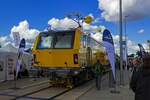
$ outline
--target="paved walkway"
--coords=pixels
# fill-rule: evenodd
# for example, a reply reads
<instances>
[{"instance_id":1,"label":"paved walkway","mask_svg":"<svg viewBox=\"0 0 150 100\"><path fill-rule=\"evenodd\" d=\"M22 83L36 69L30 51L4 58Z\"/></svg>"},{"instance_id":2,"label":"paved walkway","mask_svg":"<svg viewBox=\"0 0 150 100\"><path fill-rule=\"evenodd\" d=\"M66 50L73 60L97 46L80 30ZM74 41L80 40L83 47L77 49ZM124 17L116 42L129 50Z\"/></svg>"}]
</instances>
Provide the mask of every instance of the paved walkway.
<instances>
[{"instance_id":1,"label":"paved walkway","mask_svg":"<svg viewBox=\"0 0 150 100\"><path fill-rule=\"evenodd\" d=\"M108 85L104 84L108 82L103 81L102 85L102 89L98 91L95 86L87 92L78 98L77 100L134 100L134 92L133 94L132 90L129 89L129 77L131 73L129 71L125 71L125 77L124 81L126 85L122 86L117 85L119 86L116 87L116 90L120 92L121 93L112 93L109 91L114 90L114 88L109 88ZM118 71L117 80L119 80L119 73ZM117 82L119 83L119 81Z\"/></svg>"},{"instance_id":2,"label":"paved walkway","mask_svg":"<svg viewBox=\"0 0 150 100\"><path fill-rule=\"evenodd\" d=\"M115 89L121 93L111 93L110 91L114 89L103 89L99 91L97 91L97 89L95 87L85 94L83 95L79 98L77 99L80 100L134 100L134 93L130 90L128 86L125 86L121 87L117 87L117 89Z\"/></svg>"},{"instance_id":3,"label":"paved walkway","mask_svg":"<svg viewBox=\"0 0 150 100\"><path fill-rule=\"evenodd\" d=\"M37 83L44 82L42 81L47 81L50 79L46 78L36 78L36 81L35 78L23 78L25 79L20 79L16 81L16 84L17 88L23 88L27 86L33 85ZM6 90L14 87L14 83L15 85L14 81L8 81L4 82L1 82L0 85L0 93L2 90Z\"/></svg>"}]
</instances>

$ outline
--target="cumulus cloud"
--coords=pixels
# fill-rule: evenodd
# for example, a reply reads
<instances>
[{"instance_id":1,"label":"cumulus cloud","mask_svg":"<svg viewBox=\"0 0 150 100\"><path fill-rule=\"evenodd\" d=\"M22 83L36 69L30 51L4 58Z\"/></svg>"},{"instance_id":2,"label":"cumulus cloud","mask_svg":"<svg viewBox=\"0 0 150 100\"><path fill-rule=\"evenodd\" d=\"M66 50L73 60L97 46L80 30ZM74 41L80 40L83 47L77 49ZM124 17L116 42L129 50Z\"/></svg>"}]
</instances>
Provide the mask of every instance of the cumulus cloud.
<instances>
[{"instance_id":1,"label":"cumulus cloud","mask_svg":"<svg viewBox=\"0 0 150 100\"><path fill-rule=\"evenodd\" d=\"M29 23L25 20L26 21L21 21L18 26L13 26L11 30L11 32L9 36L6 36L0 37L0 43L4 45L4 44L8 44L10 43L14 45L13 40L13 38L12 33L15 32L19 32L21 38L25 38L27 41L27 47L31 47L33 46L33 42L36 36L39 31L37 29L33 29L29 28ZM53 29L61 29L59 30L65 29L74 28L78 26L75 22L68 18L60 19L53 18L49 20L48 23ZM102 42L102 33L106 27L104 26L91 25L89 24L83 23L83 28L84 32L90 33L92 37L96 39L98 41ZM140 49L138 47L137 44L132 41L128 39L128 47L129 53L133 53L138 50ZM119 53L119 35L111 35L113 36L115 48L117 53ZM145 49L148 49L145 47L148 47L146 43L144 44L142 44Z\"/></svg>"},{"instance_id":2,"label":"cumulus cloud","mask_svg":"<svg viewBox=\"0 0 150 100\"><path fill-rule=\"evenodd\" d=\"M143 29L141 29L137 32L141 34L144 33L145 30Z\"/></svg>"},{"instance_id":3,"label":"cumulus cloud","mask_svg":"<svg viewBox=\"0 0 150 100\"><path fill-rule=\"evenodd\" d=\"M31 29L29 28L29 24L27 20L23 20L25 21L21 21L18 26L14 26L12 27L10 36L13 40L13 32L19 32L21 38L25 38L27 40L31 40L35 39L35 38L39 32L37 29Z\"/></svg>"},{"instance_id":4,"label":"cumulus cloud","mask_svg":"<svg viewBox=\"0 0 150 100\"><path fill-rule=\"evenodd\" d=\"M0 45L3 46L6 44L8 44L8 36L3 36L1 37L0 38Z\"/></svg>"},{"instance_id":5,"label":"cumulus cloud","mask_svg":"<svg viewBox=\"0 0 150 100\"><path fill-rule=\"evenodd\" d=\"M127 37L127 42L128 54L131 54L136 52L139 51L139 47L138 47L137 43L133 42L135 41L129 40ZM114 35L112 34L113 39L114 43L115 50L117 54L120 54L120 48L119 39L119 35ZM98 41L102 42L102 32L97 32L97 33L90 35ZM146 51L148 48L148 47L146 43L142 43L142 44Z\"/></svg>"},{"instance_id":6,"label":"cumulus cloud","mask_svg":"<svg viewBox=\"0 0 150 100\"><path fill-rule=\"evenodd\" d=\"M148 43L142 43L143 48L148 52L149 51L149 47Z\"/></svg>"},{"instance_id":7,"label":"cumulus cloud","mask_svg":"<svg viewBox=\"0 0 150 100\"><path fill-rule=\"evenodd\" d=\"M125 16L129 16L128 19L133 20L139 19L144 17L146 16L150 16L150 13L146 10L149 9L150 9L150 1L148 0L143 0L145 1L141 0L122 0L123 8L122 6L123 10L123 15ZM119 0L98 0L99 4L99 9L102 11L101 15L104 19L105 17L105 20L110 21L116 21L120 18L118 17L119 15Z\"/></svg>"},{"instance_id":8,"label":"cumulus cloud","mask_svg":"<svg viewBox=\"0 0 150 100\"><path fill-rule=\"evenodd\" d=\"M74 28L78 26L78 24L72 20L66 17L67 18L61 19L53 18L48 21L48 23L51 27L52 29L57 30L63 30L61 29L66 30L70 28Z\"/></svg>"},{"instance_id":9,"label":"cumulus cloud","mask_svg":"<svg viewBox=\"0 0 150 100\"><path fill-rule=\"evenodd\" d=\"M92 37L98 41L102 42L102 33L98 32L96 34L92 34L92 36L90 37Z\"/></svg>"},{"instance_id":10,"label":"cumulus cloud","mask_svg":"<svg viewBox=\"0 0 150 100\"><path fill-rule=\"evenodd\" d=\"M40 30L34 29L30 29L30 28L29 24L27 20L23 20L25 21L21 21L18 26L13 26L11 30L10 37L12 41L14 40L13 36L13 32L19 32L19 34L21 39L24 38L25 38L27 43L26 42L27 47L31 47L31 45L34 41L36 36L38 35L39 31Z\"/></svg>"},{"instance_id":11,"label":"cumulus cloud","mask_svg":"<svg viewBox=\"0 0 150 100\"><path fill-rule=\"evenodd\" d=\"M52 29L57 30L67 30L73 28L77 28L78 26L78 24L74 21L73 20L66 17L67 18L61 19L59 19L53 18L48 21L48 23L51 27ZM83 30L86 32L88 32L97 33L95 32L99 30L99 29L103 30L106 28L103 26L91 25L83 22L83 23L80 24L83 26ZM95 17L91 14L88 15L94 18Z\"/></svg>"},{"instance_id":12,"label":"cumulus cloud","mask_svg":"<svg viewBox=\"0 0 150 100\"><path fill-rule=\"evenodd\" d=\"M0 43L2 44L7 40L7 36L2 36L4 37L0 37Z\"/></svg>"},{"instance_id":13,"label":"cumulus cloud","mask_svg":"<svg viewBox=\"0 0 150 100\"><path fill-rule=\"evenodd\" d=\"M23 21L21 21L18 26L13 26L9 35L8 36L4 36L0 37L0 43L3 47L4 46L11 43L13 46L14 44L13 32L19 32L21 40L23 38L25 38L27 43L26 42L27 46L27 47L31 47L32 44L35 38L39 32L37 29L30 29L29 27L29 23L25 20Z\"/></svg>"}]
</instances>

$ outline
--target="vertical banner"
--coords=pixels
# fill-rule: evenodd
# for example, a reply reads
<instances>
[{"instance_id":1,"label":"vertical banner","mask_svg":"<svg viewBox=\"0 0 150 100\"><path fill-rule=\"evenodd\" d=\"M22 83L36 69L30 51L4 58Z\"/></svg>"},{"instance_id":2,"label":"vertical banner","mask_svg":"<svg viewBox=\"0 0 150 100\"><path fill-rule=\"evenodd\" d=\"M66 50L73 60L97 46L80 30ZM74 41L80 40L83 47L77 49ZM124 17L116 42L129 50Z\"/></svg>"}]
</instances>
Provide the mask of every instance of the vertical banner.
<instances>
[{"instance_id":1,"label":"vertical banner","mask_svg":"<svg viewBox=\"0 0 150 100\"><path fill-rule=\"evenodd\" d=\"M14 37L15 46L18 46L20 42L20 37L19 32L13 32L13 39Z\"/></svg>"},{"instance_id":2,"label":"vertical banner","mask_svg":"<svg viewBox=\"0 0 150 100\"><path fill-rule=\"evenodd\" d=\"M18 57L16 67L16 78L17 78L19 70L20 70L21 62L22 59L21 59L24 52L25 46L25 39L23 38L20 43L18 51Z\"/></svg>"},{"instance_id":3,"label":"vertical banner","mask_svg":"<svg viewBox=\"0 0 150 100\"><path fill-rule=\"evenodd\" d=\"M127 60L127 54L126 50L127 52L126 48L127 50L126 45L126 41L122 41L123 49L123 55L122 53L123 57L123 61L126 62Z\"/></svg>"},{"instance_id":4,"label":"vertical banner","mask_svg":"<svg viewBox=\"0 0 150 100\"><path fill-rule=\"evenodd\" d=\"M138 44L138 45L140 49L140 55L142 59L144 57L146 53L145 50L141 44Z\"/></svg>"},{"instance_id":5,"label":"vertical banner","mask_svg":"<svg viewBox=\"0 0 150 100\"><path fill-rule=\"evenodd\" d=\"M111 33L106 29L105 29L103 33L103 39L102 37L104 46L106 49L106 51L108 55L108 58L110 62L112 68L112 72L113 74L114 80L116 80L115 69L115 52L113 40Z\"/></svg>"}]
</instances>

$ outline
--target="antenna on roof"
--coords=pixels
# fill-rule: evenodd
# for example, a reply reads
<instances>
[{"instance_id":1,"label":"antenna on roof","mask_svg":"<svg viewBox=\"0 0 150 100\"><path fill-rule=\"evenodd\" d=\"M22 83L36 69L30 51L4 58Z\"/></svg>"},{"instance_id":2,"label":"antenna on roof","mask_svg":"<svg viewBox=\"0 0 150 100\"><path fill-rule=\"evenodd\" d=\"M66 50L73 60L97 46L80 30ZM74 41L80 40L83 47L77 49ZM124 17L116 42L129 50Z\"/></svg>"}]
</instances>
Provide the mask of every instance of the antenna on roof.
<instances>
[{"instance_id":1,"label":"antenna on roof","mask_svg":"<svg viewBox=\"0 0 150 100\"><path fill-rule=\"evenodd\" d=\"M86 22L84 23L90 24L92 21L92 17L91 16L87 16L83 17L80 13L71 13L66 16L71 19L77 23L79 27L83 27L81 25L81 23Z\"/></svg>"},{"instance_id":2,"label":"antenna on roof","mask_svg":"<svg viewBox=\"0 0 150 100\"><path fill-rule=\"evenodd\" d=\"M77 13L73 13L67 14L67 17L71 19L76 22L79 26L80 28L81 26L80 20L84 19L83 18L80 13L76 12Z\"/></svg>"}]
</instances>

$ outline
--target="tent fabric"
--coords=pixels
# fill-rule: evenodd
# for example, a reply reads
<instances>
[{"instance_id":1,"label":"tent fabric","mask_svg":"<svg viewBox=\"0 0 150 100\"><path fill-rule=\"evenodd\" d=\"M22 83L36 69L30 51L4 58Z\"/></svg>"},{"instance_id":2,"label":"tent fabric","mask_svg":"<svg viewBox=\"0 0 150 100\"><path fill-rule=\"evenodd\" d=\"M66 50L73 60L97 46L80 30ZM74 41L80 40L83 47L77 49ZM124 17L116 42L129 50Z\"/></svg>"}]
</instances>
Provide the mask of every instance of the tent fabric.
<instances>
[{"instance_id":1,"label":"tent fabric","mask_svg":"<svg viewBox=\"0 0 150 100\"><path fill-rule=\"evenodd\" d=\"M17 53L18 49L17 51L17 47L16 49L12 44L7 44L7 45L1 48L0 47L0 52L10 52Z\"/></svg>"},{"instance_id":2,"label":"tent fabric","mask_svg":"<svg viewBox=\"0 0 150 100\"><path fill-rule=\"evenodd\" d=\"M13 68L17 67L16 66L17 58L18 49L14 46L11 44L7 44L7 45L2 47L1 49L0 47L0 61L2 64L0 65L3 65L4 70L2 71L0 71L0 77L1 75L0 80L0 81L5 80L10 80L7 78L9 78L7 74L5 73L8 73L8 68L9 64L8 63L8 59L13 59L13 62L9 62L9 63L13 63ZM30 53L24 53L23 58L22 56L23 64L25 64L27 69L28 70L31 68L32 56Z\"/></svg>"}]
</instances>

